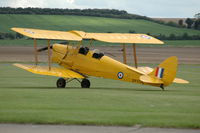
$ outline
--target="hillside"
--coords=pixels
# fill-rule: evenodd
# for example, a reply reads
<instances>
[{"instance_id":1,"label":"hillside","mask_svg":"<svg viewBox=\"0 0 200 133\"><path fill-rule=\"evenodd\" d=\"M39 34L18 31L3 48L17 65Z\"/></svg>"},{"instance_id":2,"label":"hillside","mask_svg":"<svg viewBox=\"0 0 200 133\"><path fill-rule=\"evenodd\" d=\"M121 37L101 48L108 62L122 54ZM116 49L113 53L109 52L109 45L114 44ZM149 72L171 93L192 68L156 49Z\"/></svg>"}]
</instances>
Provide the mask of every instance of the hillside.
<instances>
[{"instance_id":1,"label":"hillside","mask_svg":"<svg viewBox=\"0 0 200 133\"><path fill-rule=\"evenodd\" d=\"M12 27L18 27L35 28L53 30L61 30L65 31L72 30L81 30L89 32L115 32L126 33L130 31L128 30L133 30L139 33L164 34L167 35L173 33L177 35L182 35L183 33L187 33L190 35L200 35L200 31L187 29L171 27L169 26L159 24L145 20L141 20L133 19L132 20L126 19L105 18L99 17L76 16L66 15L28 15L6 14L0 14L0 32L11 32L10 29Z\"/></svg>"}]
</instances>

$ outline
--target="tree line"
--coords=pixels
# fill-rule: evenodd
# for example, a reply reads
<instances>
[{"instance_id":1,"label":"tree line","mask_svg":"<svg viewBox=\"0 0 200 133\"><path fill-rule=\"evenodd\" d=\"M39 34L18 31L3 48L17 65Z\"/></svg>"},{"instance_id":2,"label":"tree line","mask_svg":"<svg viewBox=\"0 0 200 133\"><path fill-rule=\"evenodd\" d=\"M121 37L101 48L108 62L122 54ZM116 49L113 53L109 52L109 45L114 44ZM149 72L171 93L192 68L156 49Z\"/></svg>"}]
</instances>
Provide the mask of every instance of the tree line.
<instances>
[{"instance_id":1,"label":"tree line","mask_svg":"<svg viewBox=\"0 0 200 133\"><path fill-rule=\"evenodd\" d=\"M200 40L200 35L189 35L189 34L185 32L185 33L178 35L177 35L173 33L172 33L168 35L163 34L159 33L161 34L156 34L146 33L146 34L154 37L161 40ZM129 33L137 33L133 30L129 30Z\"/></svg>"},{"instance_id":2,"label":"tree line","mask_svg":"<svg viewBox=\"0 0 200 133\"><path fill-rule=\"evenodd\" d=\"M32 7L26 8L16 8L4 7L0 7L0 14L30 14L47 15L70 15L87 16L105 17L111 18L115 18L130 19L144 19L148 20L149 18L145 16L135 15L137 14L132 14L126 13L128 12L123 10L109 9L67 9L49 8L30 8Z\"/></svg>"}]
</instances>

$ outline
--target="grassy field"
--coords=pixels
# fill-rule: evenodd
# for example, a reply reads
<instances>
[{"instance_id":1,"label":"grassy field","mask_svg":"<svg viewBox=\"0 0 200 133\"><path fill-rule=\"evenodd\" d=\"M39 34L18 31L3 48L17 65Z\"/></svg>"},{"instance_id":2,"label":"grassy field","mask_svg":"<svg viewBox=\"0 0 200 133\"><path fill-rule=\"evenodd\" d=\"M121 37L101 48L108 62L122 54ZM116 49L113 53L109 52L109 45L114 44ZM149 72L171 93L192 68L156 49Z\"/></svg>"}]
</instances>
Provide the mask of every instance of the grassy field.
<instances>
[{"instance_id":1,"label":"grassy field","mask_svg":"<svg viewBox=\"0 0 200 133\"><path fill-rule=\"evenodd\" d=\"M171 27L170 26L162 25L148 21L144 20L139 20L117 19L110 18L94 17L80 16L62 15L26 15L0 14L0 32L11 32L10 28L15 27L37 28L41 29L56 30L62 30L66 31L73 30L81 30L89 32L117 32L126 33L130 31L128 30L133 30L137 32L138 33L142 33L163 34L168 35L172 33L178 35L182 35L183 33L187 33L190 35L199 35L200 31L188 29ZM198 46L200 45L200 41L198 40L188 40L186 41L183 40L179 41L164 41L166 42L166 46ZM32 47L33 42L32 40L28 40L22 39L24 40L0 40L0 46L5 45L11 45L9 46L16 45L31 45ZM107 45L109 44L103 43L96 43L94 44L101 45ZM47 43L43 41L39 41L40 45L45 43L46 44Z\"/></svg>"},{"instance_id":2,"label":"grassy field","mask_svg":"<svg viewBox=\"0 0 200 133\"><path fill-rule=\"evenodd\" d=\"M150 47L154 46L153 47L200 47L200 40L178 40L174 41L163 41L166 43L163 45L157 45L155 46L156 45L138 44L138 46L142 46L146 47L150 46ZM0 46L33 46L33 40L27 40L21 39L23 40L0 40ZM93 45L113 45L112 43L108 43L102 42L93 41ZM46 46L47 44L48 43L44 40L39 40L36 42L40 45L38 46ZM61 41L51 41L52 45L54 43L60 42ZM90 43L86 41L86 42L83 43L87 45ZM121 45L120 43L119 45Z\"/></svg>"},{"instance_id":3,"label":"grassy field","mask_svg":"<svg viewBox=\"0 0 200 133\"><path fill-rule=\"evenodd\" d=\"M133 30L139 33L165 34L166 35L173 33L177 35L182 35L183 33L187 33L190 35L194 35L200 34L200 31L188 29L171 27L169 26L157 24L150 21L143 20L139 20L117 19L110 18L94 17L80 16L56 15L20 15L4 14L0 14L0 32L10 32L10 28L15 27L37 28L43 29L54 30L62 30L66 31L71 30L81 30L89 32L119 32L126 33L130 31L128 30Z\"/></svg>"},{"instance_id":4,"label":"grassy field","mask_svg":"<svg viewBox=\"0 0 200 133\"><path fill-rule=\"evenodd\" d=\"M91 78L91 89L81 89L79 83L75 82L75 81L67 85L66 89L58 89L54 86L57 79L58 78L45 76L35 75L14 67L10 64L6 64L0 63L0 123L32 123L65 124L79 124L102 125L118 125L131 126L137 124L144 126L169 127L200 128L200 83L199 85L200 77L200 65L182 65L179 67L178 76L191 81L191 83L186 85L174 84L167 88L165 92L158 88L134 84L99 78Z\"/></svg>"}]
</instances>

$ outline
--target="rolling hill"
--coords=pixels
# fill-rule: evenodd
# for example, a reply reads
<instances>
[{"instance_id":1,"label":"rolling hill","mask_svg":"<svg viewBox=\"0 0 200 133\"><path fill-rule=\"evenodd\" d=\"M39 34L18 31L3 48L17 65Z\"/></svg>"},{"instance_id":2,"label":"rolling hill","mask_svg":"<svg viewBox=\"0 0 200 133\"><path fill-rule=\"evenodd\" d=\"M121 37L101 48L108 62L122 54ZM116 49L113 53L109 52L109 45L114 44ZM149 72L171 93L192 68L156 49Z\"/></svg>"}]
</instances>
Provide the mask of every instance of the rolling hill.
<instances>
[{"instance_id":1,"label":"rolling hill","mask_svg":"<svg viewBox=\"0 0 200 133\"><path fill-rule=\"evenodd\" d=\"M133 30L139 33L164 34L167 35L173 33L177 35L182 35L183 33L187 33L190 35L199 35L200 31L188 29L171 27L169 26L158 24L150 21L133 19L132 20L126 19L105 18L99 17L78 16L66 15L28 15L6 14L0 14L0 32L11 32L10 29L12 27L18 27L35 28L53 30L61 30L65 31L72 30L81 30L89 32L113 32L126 33L130 31L128 30Z\"/></svg>"}]
</instances>

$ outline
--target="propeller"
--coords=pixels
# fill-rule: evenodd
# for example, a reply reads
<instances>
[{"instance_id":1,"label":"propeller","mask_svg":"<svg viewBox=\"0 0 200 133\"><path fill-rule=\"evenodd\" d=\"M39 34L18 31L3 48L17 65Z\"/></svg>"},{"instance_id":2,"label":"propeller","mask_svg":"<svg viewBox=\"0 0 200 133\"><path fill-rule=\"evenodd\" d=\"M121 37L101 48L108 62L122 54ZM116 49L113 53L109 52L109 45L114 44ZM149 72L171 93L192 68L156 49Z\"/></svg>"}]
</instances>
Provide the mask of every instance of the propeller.
<instances>
[{"instance_id":1,"label":"propeller","mask_svg":"<svg viewBox=\"0 0 200 133\"><path fill-rule=\"evenodd\" d=\"M48 47L45 47L38 49L37 52L40 52L48 50ZM64 42L60 42L59 44L64 44L66 45L70 42L66 41L62 41ZM54 47L51 45L50 48L51 49Z\"/></svg>"},{"instance_id":2,"label":"propeller","mask_svg":"<svg viewBox=\"0 0 200 133\"><path fill-rule=\"evenodd\" d=\"M45 47L38 49L37 52L40 52L48 50L48 47ZM50 48L51 49L54 47L51 45Z\"/></svg>"}]
</instances>

